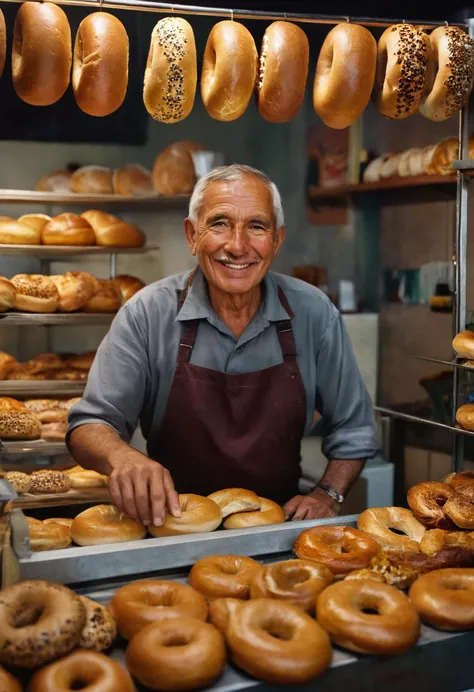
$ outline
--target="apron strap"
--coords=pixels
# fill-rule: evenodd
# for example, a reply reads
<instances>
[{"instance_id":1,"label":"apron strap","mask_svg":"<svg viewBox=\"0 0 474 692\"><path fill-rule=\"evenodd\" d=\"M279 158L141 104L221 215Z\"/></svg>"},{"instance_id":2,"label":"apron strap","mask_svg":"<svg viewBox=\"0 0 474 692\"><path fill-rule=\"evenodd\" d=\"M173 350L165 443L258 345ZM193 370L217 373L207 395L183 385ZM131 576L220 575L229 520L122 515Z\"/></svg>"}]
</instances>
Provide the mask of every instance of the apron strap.
<instances>
[{"instance_id":1,"label":"apron strap","mask_svg":"<svg viewBox=\"0 0 474 692\"><path fill-rule=\"evenodd\" d=\"M179 347L177 362L185 363L189 362L196 338L198 326L198 320L191 320L185 325ZM197 270L196 268L190 275L187 281L185 288L181 291L179 301L178 311L180 311L185 301L190 287L192 283Z\"/></svg>"},{"instance_id":2,"label":"apron strap","mask_svg":"<svg viewBox=\"0 0 474 692\"><path fill-rule=\"evenodd\" d=\"M275 323L283 357L284 361L295 360L297 355L291 320L294 316L294 314L285 295L281 286L278 286L278 297L283 307L290 317L290 319L278 321Z\"/></svg>"}]
</instances>

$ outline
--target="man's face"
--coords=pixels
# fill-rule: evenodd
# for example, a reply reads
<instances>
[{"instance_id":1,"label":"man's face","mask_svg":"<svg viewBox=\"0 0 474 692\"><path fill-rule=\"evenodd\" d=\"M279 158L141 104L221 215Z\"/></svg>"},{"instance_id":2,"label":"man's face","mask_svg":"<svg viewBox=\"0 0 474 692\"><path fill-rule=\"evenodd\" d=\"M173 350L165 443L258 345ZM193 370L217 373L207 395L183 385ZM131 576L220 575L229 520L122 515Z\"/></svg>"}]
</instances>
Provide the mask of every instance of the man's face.
<instances>
[{"instance_id":1,"label":"man's face","mask_svg":"<svg viewBox=\"0 0 474 692\"><path fill-rule=\"evenodd\" d=\"M200 266L208 282L219 290L232 294L241 294L249 291L261 282L277 254L284 238L285 228L276 229L273 208L272 195L264 182L250 174L237 181L215 181L209 184L204 194L198 220L195 226L187 219L185 223L185 231L192 254L197 255Z\"/></svg>"}]
</instances>

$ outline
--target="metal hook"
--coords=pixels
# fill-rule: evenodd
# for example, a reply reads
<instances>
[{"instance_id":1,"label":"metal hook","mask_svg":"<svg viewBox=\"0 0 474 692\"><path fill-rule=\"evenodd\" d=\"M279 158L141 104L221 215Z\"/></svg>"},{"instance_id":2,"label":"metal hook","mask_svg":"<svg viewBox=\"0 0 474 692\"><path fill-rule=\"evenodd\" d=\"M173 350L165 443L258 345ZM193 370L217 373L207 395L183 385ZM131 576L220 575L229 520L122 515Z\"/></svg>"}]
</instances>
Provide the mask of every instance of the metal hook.
<instances>
[{"instance_id":1,"label":"metal hook","mask_svg":"<svg viewBox=\"0 0 474 692\"><path fill-rule=\"evenodd\" d=\"M99 11L102 11L103 5L103 0L99 0Z\"/></svg>"},{"instance_id":2,"label":"metal hook","mask_svg":"<svg viewBox=\"0 0 474 692\"><path fill-rule=\"evenodd\" d=\"M232 9L230 9L231 21L234 21L234 10Z\"/></svg>"},{"instance_id":3,"label":"metal hook","mask_svg":"<svg viewBox=\"0 0 474 692\"><path fill-rule=\"evenodd\" d=\"M347 23L350 23L350 17L348 16L346 16L344 17Z\"/></svg>"},{"instance_id":4,"label":"metal hook","mask_svg":"<svg viewBox=\"0 0 474 692\"><path fill-rule=\"evenodd\" d=\"M448 21L444 20L446 21L444 22L446 27L450 26L449 25Z\"/></svg>"},{"instance_id":5,"label":"metal hook","mask_svg":"<svg viewBox=\"0 0 474 692\"><path fill-rule=\"evenodd\" d=\"M172 2L171 7L171 12L174 13L175 11L174 5Z\"/></svg>"},{"instance_id":6,"label":"metal hook","mask_svg":"<svg viewBox=\"0 0 474 692\"><path fill-rule=\"evenodd\" d=\"M284 21L288 21L287 17L287 13L286 12L282 13L284 14Z\"/></svg>"}]
</instances>

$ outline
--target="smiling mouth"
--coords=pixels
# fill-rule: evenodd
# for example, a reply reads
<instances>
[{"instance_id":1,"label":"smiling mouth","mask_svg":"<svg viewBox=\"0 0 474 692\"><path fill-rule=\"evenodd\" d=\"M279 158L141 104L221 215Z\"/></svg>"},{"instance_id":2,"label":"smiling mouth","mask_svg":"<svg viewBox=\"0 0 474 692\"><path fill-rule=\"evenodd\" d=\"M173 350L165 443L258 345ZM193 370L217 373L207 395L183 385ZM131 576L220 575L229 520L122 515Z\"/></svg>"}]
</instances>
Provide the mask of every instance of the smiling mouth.
<instances>
[{"instance_id":1,"label":"smiling mouth","mask_svg":"<svg viewBox=\"0 0 474 692\"><path fill-rule=\"evenodd\" d=\"M244 270L251 266L253 266L257 264L257 262L235 263L227 261L217 260L220 264L228 268L236 270Z\"/></svg>"}]
</instances>

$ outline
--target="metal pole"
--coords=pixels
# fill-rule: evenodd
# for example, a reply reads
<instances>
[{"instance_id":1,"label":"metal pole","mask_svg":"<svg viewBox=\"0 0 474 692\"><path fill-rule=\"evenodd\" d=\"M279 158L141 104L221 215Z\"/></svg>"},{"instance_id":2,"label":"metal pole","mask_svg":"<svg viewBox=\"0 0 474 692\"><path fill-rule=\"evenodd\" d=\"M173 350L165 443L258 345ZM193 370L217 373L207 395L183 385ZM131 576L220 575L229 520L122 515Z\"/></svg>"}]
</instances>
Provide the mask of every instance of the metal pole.
<instances>
[{"instance_id":1,"label":"metal pole","mask_svg":"<svg viewBox=\"0 0 474 692\"><path fill-rule=\"evenodd\" d=\"M117 255L116 253L112 253L110 254L109 263L109 275L111 279L115 278L117 275Z\"/></svg>"},{"instance_id":2,"label":"metal pole","mask_svg":"<svg viewBox=\"0 0 474 692\"><path fill-rule=\"evenodd\" d=\"M53 0L55 4L62 5L85 6L93 8L110 9L138 10L148 12L187 15L198 15L231 19L264 20L270 21L285 20L302 23L331 25L346 22L374 27L385 27L404 22L404 18L389 18L354 17L304 13L267 12L259 10L244 10L224 8L218 8L157 2L145 0ZM416 20L409 20L409 23L415 25L429 29L439 26L444 26L447 22L439 22ZM453 23L452 26L457 26L466 29L466 23ZM4 2L22 3L24 0L4 0Z\"/></svg>"}]
</instances>

